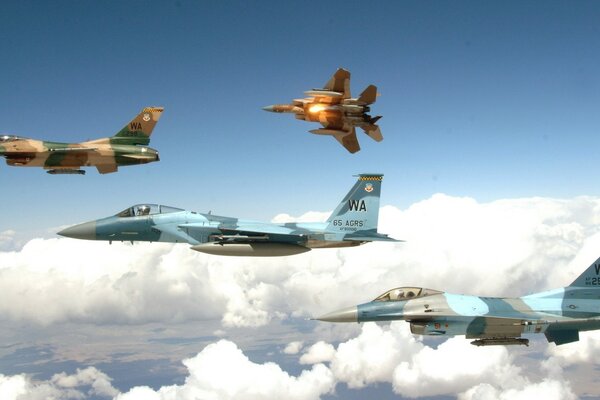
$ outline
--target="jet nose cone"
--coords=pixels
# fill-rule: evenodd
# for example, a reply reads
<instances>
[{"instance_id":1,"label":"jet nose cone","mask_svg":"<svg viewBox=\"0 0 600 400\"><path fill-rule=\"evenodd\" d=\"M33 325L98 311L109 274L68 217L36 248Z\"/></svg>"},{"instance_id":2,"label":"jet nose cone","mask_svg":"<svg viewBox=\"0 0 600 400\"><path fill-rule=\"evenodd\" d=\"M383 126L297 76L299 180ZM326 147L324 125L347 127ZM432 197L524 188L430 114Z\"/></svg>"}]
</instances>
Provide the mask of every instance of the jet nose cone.
<instances>
[{"instance_id":1,"label":"jet nose cone","mask_svg":"<svg viewBox=\"0 0 600 400\"><path fill-rule=\"evenodd\" d=\"M96 240L96 221L91 221L69 227L57 233L59 235L72 238L79 239Z\"/></svg>"},{"instance_id":2,"label":"jet nose cone","mask_svg":"<svg viewBox=\"0 0 600 400\"><path fill-rule=\"evenodd\" d=\"M347 308L332 312L316 318L317 320L329 322L358 322L357 316L358 314L356 306L352 306Z\"/></svg>"},{"instance_id":3,"label":"jet nose cone","mask_svg":"<svg viewBox=\"0 0 600 400\"><path fill-rule=\"evenodd\" d=\"M274 106L272 105L268 106L266 106L262 108L263 110L271 112L274 112Z\"/></svg>"}]
</instances>

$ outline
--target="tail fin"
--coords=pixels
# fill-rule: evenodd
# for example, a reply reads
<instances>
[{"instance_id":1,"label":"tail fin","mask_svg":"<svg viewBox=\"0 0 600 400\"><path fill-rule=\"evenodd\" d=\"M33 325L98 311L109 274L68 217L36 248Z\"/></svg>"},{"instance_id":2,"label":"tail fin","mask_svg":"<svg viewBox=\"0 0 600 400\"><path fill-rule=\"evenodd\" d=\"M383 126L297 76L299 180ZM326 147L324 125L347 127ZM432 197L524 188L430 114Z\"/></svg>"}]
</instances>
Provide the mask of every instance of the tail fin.
<instances>
[{"instance_id":1,"label":"tail fin","mask_svg":"<svg viewBox=\"0 0 600 400\"><path fill-rule=\"evenodd\" d=\"M591 265L576 279L568 286L585 287L595 287L600 288L600 257Z\"/></svg>"},{"instance_id":2,"label":"tail fin","mask_svg":"<svg viewBox=\"0 0 600 400\"><path fill-rule=\"evenodd\" d=\"M370 85L362 92L357 100L360 103L367 104L371 104L376 102L377 94L377 87L373 85Z\"/></svg>"},{"instance_id":3,"label":"tail fin","mask_svg":"<svg viewBox=\"0 0 600 400\"><path fill-rule=\"evenodd\" d=\"M350 72L342 68L339 68L325 85L323 89L329 90L341 93L343 93L343 98L350 98Z\"/></svg>"},{"instance_id":4,"label":"tail fin","mask_svg":"<svg viewBox=\"0 0 600 400\"><path fill-rule=\"evenodd\" d=\"M163 107L146 107L131 121L119 131L116 135L111 138L111 142L114 144L139 145L148 145L150 141L150 136L164 109Z\"/></svg>"},{"instance_id":5,"label":"tail fin","mask_svg":"<svg viewBox=\"0 0 600 400\"><path fill-rule=\"evenodd\" d=\"M382 174L358 174L358 180L327 220L328 224L327 231L336 231L350 234L355 232L369 230L376 232L377 230L381 187L383 176Z\"/></svg>"}]
</instances>

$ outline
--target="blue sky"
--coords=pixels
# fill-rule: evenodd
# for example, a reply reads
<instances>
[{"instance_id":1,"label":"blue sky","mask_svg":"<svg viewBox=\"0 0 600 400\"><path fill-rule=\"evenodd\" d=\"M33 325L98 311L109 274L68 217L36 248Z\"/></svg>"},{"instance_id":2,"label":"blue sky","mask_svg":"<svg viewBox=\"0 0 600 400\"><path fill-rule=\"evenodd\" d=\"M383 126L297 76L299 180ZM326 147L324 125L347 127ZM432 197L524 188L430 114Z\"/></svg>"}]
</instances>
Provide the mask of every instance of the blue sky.
<instances>
[{"instance_id":1,"label":"blue sky","mask_svg":"<svg viewBox=\"0 0 600 400\"><path fill-rule=\"evenodd\" d=\"M9 229L34 228L18 216L25 207L36 212L36 225L50 227L112 213L135 202L159 202L202 211L264 219L284 211L297 215L309 209L331 210L349 185L355 172L374 171L387 174L382 202L404 207L439 192L486 200L533 195L560 197L599 193L595 185L599 92L599 46L598 5L594 3L532 2L426 2L310 2L306 4L273 2L22 2L5 3L0 17L2 52L2 132L60 141L76 141L111 135L146 105L164 105L166 110L151 143L161 152L162 162L139 168L123 168L119 174L100 176L91 169L87 176L48 176L39 170L2 167L2 180L13 194L3 200L6 216L1 227ZM261 111L260 107L301 96L305 89L321 86L339 65L351 69L354 94L373 82L382 92L372 112L383 117L380 124L386 140L379 144L364 136L360 140L363 150L355 155L346 154L332 139L308 134L316 125Z\"/></svg>"},{"instance_id":2,"label":"blue sky","mask_svg":"<svg viewBox=\"0 0 600 400\"><path fill-rule=\"evenodd\" d=\"M223 326L221 315L230 311L227 301L216 294L207 316L195 314L196 302L206 293L238 285L244 295L262 290L263 284L283 287L307 272L298 261L271 262L260 260L227 262L208 258L177 247L106 247L61 241L32 242L40 251L19 248L30 238L54 238L55 228L113 214L135 203L158 203L224 215L268 220L277 214L332 210L361 172L385 173L382 203L405 211L411 204L445 193L422 207L433 215L442 207L452 214L463 195L475 198L474 216L480 204L500 199L598 197L600 130L600 2L518 1L494 2L460 1L327 1L289 2L267 1L56 1L10 1L0 5L0 131L38 139L73 142L113 135L146 105L166 107L150 144L161 152L161 162L122 169L116 174L100 175L92 168L85 176L52 176L39 169L1 166L0 247L17 251L0 253L0 259L34 282L48 280L48 287L57 292L55 317L29 317L42 307L22 294L24 315L0 311L0 340L9 347L0 348L0 373L37 372L42 379L77 366L98 365L115 378L120 391L145 383L154 386L183 382L186 372L179 361L196 354L216 336L233 340L254 362L274 361L296 374L308 368L280 350L290 341L342 343L360 332L320 328L303 321L323 303L310 303L322 292L300 291L300 299L254 299L275 322L254 326ZM479 266L462 275L441 270L461 267L456 259L487 262L511 253L511 247L470 257L434 239L436 221L421 222L418 209L406 228L396 223L404 218L390 212L386 226L403 239L423 225L427 234L387 251L384 247L352 249L335 258L329 250L302 258L312 273L326 270L327 261L343 272L356 253L376 268L382 263L389 267L375 286L374 277L364 278L368 284L331 289L356 294L338 307L367 300L377 291L401 284L400 276L418 280L421 263L410 243L424 246L424 266L441 246L439 260L451 259L429 275L439 285L446 279L466 291L481 282L502 293L548 288L537 269L525 270L526 282L509 281L510 267L521 268L541 250L548 250L548 264L562 267L585 246L585 237L596 234L595 207L574 202L545 207L543 212L562 210L540 222L553 247L534 247L499 267L496 282L507 280L506 286L492 287ZM377 85L381 94L371 112L379 116L384 142L376 143L359 133L361 152L350 155L333 139L307 133L318 125L262 111L261 107L301 97L306 89L322 86L339 66L352 71L352 91L356 96L369 84ZM116 320L96 319L94 312L106 306L88 298L106 279L114 288L135 276L147 278L134 293L171 301L174 310L181 305L168 289L161 291L162 268L168 270L170 260L177 260L175 278L182 286L200 280L184 303L183 320L172 320L144 304L130 312L114 311ZM59 294L88 267L73 257L83 254L96 262L106 256L108 273L78 298L63 300ZM499 244L512 239L513 248L540 240L538 229L517 218L515 228L496 233L494 227L478 226L484 239L488 232ZM538 342L536 356L513 350L511 362L531 372L541 367L534 362L548 355ZM374 393L381 398L393 397L389 379L375 381ZM339 384L340 397L361 397L365 393ZM20 241L2 247L2 233L10 229ZM211 287L214 275L230 273L224 286ZM513 207L535 216L538 210L526 202ZM33 360L15 369L13 359L21 354ZM61 338L62 323L71 323L72 336ZM92 304L88 310L70 310L71 303ZM460 232L452 242L478 239ZM112 330L122 335L124 343L113 343ZM33 265L30 253L48 261ZM135 375L118 372L135 364ZM276 320L282 313L293 321ZM64 266L52 257L65 257ZM120 266L119 257L132 259ZM559 225L572 216L573 224ZM460 225L450 218L447 226Z\"/></svg>"}]
</instances>

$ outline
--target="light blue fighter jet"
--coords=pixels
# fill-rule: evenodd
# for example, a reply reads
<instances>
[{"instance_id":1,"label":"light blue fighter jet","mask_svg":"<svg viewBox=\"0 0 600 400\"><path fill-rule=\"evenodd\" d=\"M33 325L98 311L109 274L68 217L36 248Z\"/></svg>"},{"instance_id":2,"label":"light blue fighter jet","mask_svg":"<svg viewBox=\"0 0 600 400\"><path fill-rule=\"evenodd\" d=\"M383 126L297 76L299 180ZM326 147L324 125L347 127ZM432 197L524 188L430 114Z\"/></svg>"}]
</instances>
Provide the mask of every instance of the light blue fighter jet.
<instances>
[{"instance_id":1,"label":"light blue fighter jet","mask_svg":"<svg viewBox=\"0 0 600 400\"><path fill-rule=\"evenodd\" d=\"M303 253L315 248L351 247L374 241L396 242L396 240L377 232L380 194L383 174L360 174L356 183L325 222L297 223L267 223L199 213L171 207L153 204L143 204L129 207L116 215L67 228L57 233L63 236L80 239L112 241L138 241L184 243L190 243L193 250L215 255L240 256L284 256Z\"/></svg>"},{"instance_id":2,"label":"light blue fighter jet","mask_svg":"<svg viewBox=\"0 0 600 400\"><path fill-rule=\"evenodd\" d=\"M529 340L521 337L522 334L535 333L544 333L548 341L559 345L579 340L579 332L600 329L600 257L567 287L533 294L517 298L500 298L450 294L436 290L416 287L400 287L386 292L370 302L330 313L315 319L331 322L358 322L404 320L410 323L411 333L421 335L465 335L467 339L477 339L470 343L477 346L498 345L528 345Z\"/></svg>"}]
</instances>

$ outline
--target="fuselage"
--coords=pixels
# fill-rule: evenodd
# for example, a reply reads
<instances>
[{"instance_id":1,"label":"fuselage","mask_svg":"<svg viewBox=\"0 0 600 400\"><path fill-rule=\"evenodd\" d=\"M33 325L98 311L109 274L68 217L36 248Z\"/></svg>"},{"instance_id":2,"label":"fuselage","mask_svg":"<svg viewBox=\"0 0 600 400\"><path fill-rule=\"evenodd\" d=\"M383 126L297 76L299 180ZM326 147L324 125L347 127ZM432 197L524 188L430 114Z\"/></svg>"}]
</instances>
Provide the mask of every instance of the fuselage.
<instances>
[{"instance_id":1,"label":"fuselage","mask_svg":"<svg viewBox=\"0 0 600 400\"><path fill-rule=\"evenodd\" d=\"M158 152L154 149L144 146L116 144L111 144L109 139L101 139L94 141L79 143L69 143L42 141L6 135L0 138L0 156L4 156L8 165L15 166L40 167L48 169L53 168L77 168L85 166L99 166L112 165L121 166L143 164L159 160Z\"/></svg>"},{"instance_id":2,"label":"fuselage","mask_svg":"<svg viewBox=\"0 0 600 400\"><path fill-rule=\"evenodd\" d=\"M192 249L216 255L264 256L269 255L289 255L301 253L313 248L347 247L360 245L361 241L343 241L344 233L327 231L328 222L296 223L270 223L199 213L166 206L151 204L144 204L127 208L117 215L84 223L67 228L59 233L64 236L82 239L111 241L135 241L181 243L192 244ZM268 231L268 235L257 233Z\"/></svg>"},{"instance_id":3,"label":"fuselage","mask_svg":"<svg viewBox=\"0 0 600 400\"><path fill-rule=\"evenodd\" d=\"M415 288L400 288L387 292L372 301L325 315L317 319L333 322L359 322L405 320L410 323L412 332L416 334L429 335L464 335L468 338L480 338L517 337L524 333L545 333L550 326L555 330L560 329L581 331L599 329L600 323L600 288L566 287L516 298L483 297L446 293L429 289ZM399 291L405 295L399 297L393 295ZM411 293L409 298L406 293Z\"/></svg>"},{"instance_id":4,"label":"fuselage","mask_svg":"<svg viewBox=\"0 0 600 400\"><path fill-rule=\"evenodd\" d=\"M314 99L298 99L291 104L281 104L265 107L265 109L274 112L293 113L297 119L313 122L321 123L324 127L341 127L345 124L356 126L361 126L369 123L371 117L367 114L370 110L369 106L355 104L357 99L346 99L337 104L331 104Z\"/></svg>"}]
</instances>

